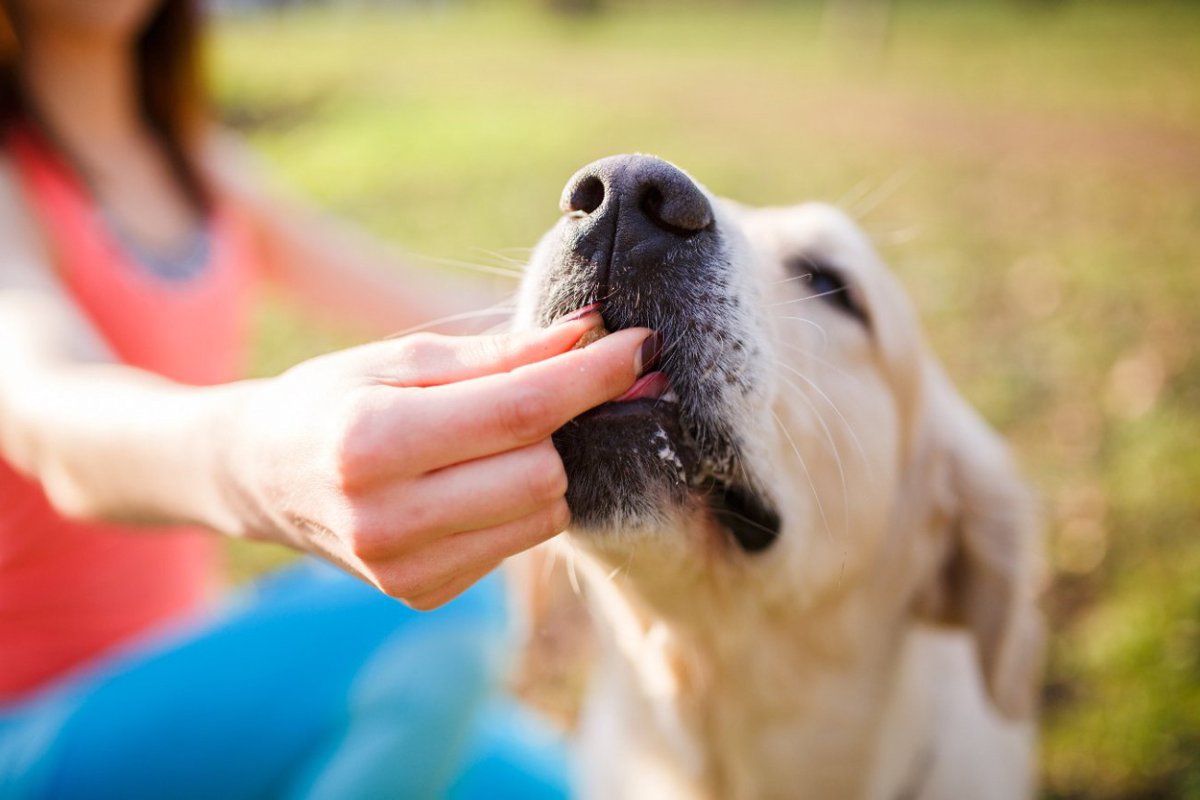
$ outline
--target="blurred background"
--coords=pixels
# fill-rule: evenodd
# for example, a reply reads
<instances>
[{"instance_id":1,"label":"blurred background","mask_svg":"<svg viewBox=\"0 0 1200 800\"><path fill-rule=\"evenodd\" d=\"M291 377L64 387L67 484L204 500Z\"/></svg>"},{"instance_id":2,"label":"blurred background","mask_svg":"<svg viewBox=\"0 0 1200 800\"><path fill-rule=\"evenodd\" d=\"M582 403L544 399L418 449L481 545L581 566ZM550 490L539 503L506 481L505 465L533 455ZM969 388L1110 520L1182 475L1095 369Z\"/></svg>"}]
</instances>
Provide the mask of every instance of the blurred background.
<instances>
[{"instance_id":1,"label":"blurred background","mask_svg":"<svg viewBox=\"0 0 1200 800\"><path fill-rule=\"evenodd\" d=\"M1200 3L1115 3L1060 0L885 0L654 2L571 0L294 3L218 1L209 64L220 116L255 145L285 185L403 247L429 269L511 271L554 219L560 186L575 169L604 154L642 150L678 162L717 193L756 205L817 199L838 203L859 218L915 298L935 348L966 395L1012 440L1043 501L1051 582L1045 598L1054 638L1044 693L1043 792L1047 798L1200 798ZM261 319L256 369L271 372L344 341L338 331L314 329L275 304ZM246 578L278 562L281 552L234 546L235 567Z\"/></svg>"}]
</instances>

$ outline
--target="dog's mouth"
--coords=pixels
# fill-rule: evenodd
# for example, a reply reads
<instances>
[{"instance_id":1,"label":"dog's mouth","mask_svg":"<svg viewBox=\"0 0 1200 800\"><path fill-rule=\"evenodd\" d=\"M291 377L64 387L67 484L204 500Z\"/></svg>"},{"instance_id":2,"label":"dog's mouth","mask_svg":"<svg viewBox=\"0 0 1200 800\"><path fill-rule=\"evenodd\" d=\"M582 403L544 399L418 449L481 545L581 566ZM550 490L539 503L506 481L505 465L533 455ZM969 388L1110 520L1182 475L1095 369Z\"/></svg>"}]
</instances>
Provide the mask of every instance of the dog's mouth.
<instances>
[{"instance_id":1,"label":"dog's mouth","mask_svg":"<svg viewBox=\"0 0 1200 800\"><path fill-rule=\"evenodd\" d=\"M639 520L621 512L635 501L634 492L657 505L657 515L673 509L702 510L746 553L763 551L775 541L781 524L778 515L760 493L748 487L746 475L736 473L737 453L727 436L708 429L687 409L671 378L671 372L688 369L681 359L672 359L668 369L655 369L642 375L623 395L580 416L555 434L554 440L563 457L570 480L568 496L577 529L641 527ZM680 384L694 384L694 377L682 377ZM608 334L605 329L589 340ZM624 489L625 497L615 496Z\"/></svg>"},{"instance_id":2,"label":"dog's mouth","mask_svg":"<svg viewBox=\"0 0 1200 800\"><path fill-rule=\"evenodd\" d=\"M760 357L743 327L747 312L735 288L727 248L706 195L684 174L659 160L637 156L603 160L578 172L564 192L564 217L545 242L536 316L540 325L586 304L599 303L607 332L634 327L652 327L662 338L659 358L623 395L572 420L553 436L567 470L574 531L595 537L636 535L670 528L681 515L703 513L745 553L768 548L778 535L781 520L745 463L738 427L754 388L754 365Z\"/></svg>"}]
</instances>

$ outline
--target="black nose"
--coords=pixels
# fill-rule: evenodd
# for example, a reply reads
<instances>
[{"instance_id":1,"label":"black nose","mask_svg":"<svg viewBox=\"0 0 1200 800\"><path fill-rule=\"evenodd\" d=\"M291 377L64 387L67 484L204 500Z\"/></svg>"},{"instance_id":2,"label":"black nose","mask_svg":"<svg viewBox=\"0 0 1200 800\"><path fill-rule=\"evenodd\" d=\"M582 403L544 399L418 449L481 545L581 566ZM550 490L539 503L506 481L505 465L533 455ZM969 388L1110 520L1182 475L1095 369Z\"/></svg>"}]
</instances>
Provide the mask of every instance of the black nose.
<instances>
[{"instance_id":1,"label":"black nose","mask_svg":"<svg viewBox=\"0 0 1200 800\"><path fill-rule=\"evenodd\" d=\"M657 158L641 155L621 155L598 160L578 171L566 184L559 205L564 212L592 219L595 223L610 222L618 229L626 226L634 233L649 224L657 230L645 234L662 233L685 237L708 228L713 222L712 207L704 194L688 176L675 167Z\"/></svg>"}]
</instances>

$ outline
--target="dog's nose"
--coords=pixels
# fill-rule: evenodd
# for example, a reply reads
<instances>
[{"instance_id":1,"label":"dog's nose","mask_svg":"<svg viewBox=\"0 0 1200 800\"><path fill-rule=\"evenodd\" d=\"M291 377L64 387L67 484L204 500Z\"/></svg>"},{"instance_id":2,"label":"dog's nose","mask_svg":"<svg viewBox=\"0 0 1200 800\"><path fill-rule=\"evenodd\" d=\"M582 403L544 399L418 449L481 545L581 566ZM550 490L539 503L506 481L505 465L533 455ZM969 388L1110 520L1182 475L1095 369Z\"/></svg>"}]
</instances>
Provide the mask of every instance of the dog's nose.
<instances>
[{"instance_id":1,"label":"dog's nose","mask_svg":"<svg viewBox=\"0 0 1200 800\"><path fill-rule=\"evenodd\" d=\"M673 237L686 237L708 228L713 223L713 210L706 196L686 174L663 160L643 155L621 155L598 160L578 171L567 183L559 203L562 211L587 219L589 231L597 235L615 236L618 230L627 231L639 240L667 234Z\"/></svg>"}]
</instances>

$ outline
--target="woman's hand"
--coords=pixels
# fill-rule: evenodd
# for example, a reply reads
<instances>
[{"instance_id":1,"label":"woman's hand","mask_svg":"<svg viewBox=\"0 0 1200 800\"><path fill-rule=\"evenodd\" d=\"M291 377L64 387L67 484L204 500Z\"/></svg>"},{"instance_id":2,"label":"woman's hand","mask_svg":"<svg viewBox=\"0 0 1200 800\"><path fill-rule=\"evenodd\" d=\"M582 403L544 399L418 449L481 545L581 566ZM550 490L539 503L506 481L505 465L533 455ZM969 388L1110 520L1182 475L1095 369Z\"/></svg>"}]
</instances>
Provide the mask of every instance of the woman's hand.
<instances>
[{"instance_id":1,"label":"woman's hand","mask_svg":"<svg viewBox=\"0 0 1200 800\"><path fill-rule=\"evenodd\" d=\"M278 378L246 385L220 435L219 450L231 516L225 526L250 537L281 541L326 558L418 609L434 608L458 595L505 559L558 533L568 525L565 471L549 436L566 421L628 389L653 354L654 340L644 328L620 331L579 350L570 350L587 330L602 323L593 311L543 330L490 337L450 337L422 334L367 345L304 362Z\"/></svg>"},{"instance_id":2,"label":"woman's hand","mask_svg":"<svg viewBox=\"0 0 1200 800\"><path fill-rule=\"evenodd\" d=\"M0 260L0 457L42 486L57 512L77 518L158 525L198 524L232 534L283 542L322 556L420 609L436 606L457 595L505 558L552 536L567 524L564 468L548 437L573 416L620 395L631 386L654 344L645 328L620 331L579 350L570 350L587 330L601 323L595 313L542 330L496 337L415 336L380 342L308 361L277 378L200 388L185 386L113 360L101 338L38 261Z\"/></svg>"}]
</instances>

